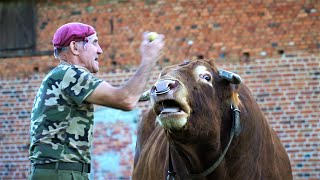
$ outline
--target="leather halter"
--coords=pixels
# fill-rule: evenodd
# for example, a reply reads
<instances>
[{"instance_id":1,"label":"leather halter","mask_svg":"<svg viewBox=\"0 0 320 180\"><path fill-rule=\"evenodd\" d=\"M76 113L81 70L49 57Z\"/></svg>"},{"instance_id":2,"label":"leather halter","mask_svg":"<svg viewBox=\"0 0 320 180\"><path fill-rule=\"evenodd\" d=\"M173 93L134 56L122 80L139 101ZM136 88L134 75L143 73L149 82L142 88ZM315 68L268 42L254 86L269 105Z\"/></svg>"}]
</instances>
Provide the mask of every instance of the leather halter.
<instances>
[{"instance_id":1,"label":"leather halter","mask_svg":"<svg viewBox=\"0 0 320 180\"><path fill-rule=\"evenodd\" d=\"M214 164L213 164L208 168L202 172L197 174L181 174L174 171L173 169L170 151L170 142L169 145L169 168L167 172L167 180L174 180L175 175L177 175L183 178L184 179L194 179L198 178L205 177L211 173L217 168L224 158L227 152L234 137L239 135L241 130L240 121L240 111L237 106L233 104L232 106L231 104L232 115L233 119L229 142L219 157Z\"/></svg>"}]
</instances>

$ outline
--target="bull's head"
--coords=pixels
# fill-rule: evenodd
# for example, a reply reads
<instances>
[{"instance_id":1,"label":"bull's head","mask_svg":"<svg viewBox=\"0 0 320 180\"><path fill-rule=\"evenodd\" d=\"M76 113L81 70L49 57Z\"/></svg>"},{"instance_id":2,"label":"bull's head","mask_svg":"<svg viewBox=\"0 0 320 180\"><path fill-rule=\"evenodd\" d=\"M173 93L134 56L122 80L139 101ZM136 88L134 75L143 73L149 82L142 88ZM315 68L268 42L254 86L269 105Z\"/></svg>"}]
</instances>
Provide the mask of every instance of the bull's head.
<instances>
[{"instance_id":1,"label":"bull's head","mask_svg":"<svg viewBox=\"0 0 320 180\"><path fill-rule=\"evenodd\" d=\"M202 129L207 126L212 126L212 120L217 121L221 121L222 117L231 115L230 110L230 105L239 105L238 95L235 91L236 87L241 81L240 75L226 71L217 69L211 60L197 60L199 61L188 62L183 64L167 67L161 73L158 80L150 91L150 96L153 109L157 116L156 121L165 129L171 131L178 131L184 129L197 128ZM225 114L224 110L229 112Z\"/></svg>"}]
</instances>

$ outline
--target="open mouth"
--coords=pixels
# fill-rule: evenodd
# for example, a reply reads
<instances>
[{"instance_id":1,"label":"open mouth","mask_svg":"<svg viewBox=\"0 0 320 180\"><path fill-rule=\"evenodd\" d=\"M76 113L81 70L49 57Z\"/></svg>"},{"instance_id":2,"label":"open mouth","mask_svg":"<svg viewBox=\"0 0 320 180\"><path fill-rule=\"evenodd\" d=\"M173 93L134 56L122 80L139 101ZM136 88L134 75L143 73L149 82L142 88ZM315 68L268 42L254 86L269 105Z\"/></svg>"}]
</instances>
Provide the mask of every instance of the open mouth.
<instances>
[{"instance_id":1,"label":"open mouth","mask_svg":"<svg viewBox=\"0 0 320 180\"><path fill-rule=\"evenodd\" d=\"M178 102L174 100L165 100L157 103L154 107L155 113L158 115L165 115L181 113L185 113L186 111L183 105Z\"/></svg>"}]
</instances>

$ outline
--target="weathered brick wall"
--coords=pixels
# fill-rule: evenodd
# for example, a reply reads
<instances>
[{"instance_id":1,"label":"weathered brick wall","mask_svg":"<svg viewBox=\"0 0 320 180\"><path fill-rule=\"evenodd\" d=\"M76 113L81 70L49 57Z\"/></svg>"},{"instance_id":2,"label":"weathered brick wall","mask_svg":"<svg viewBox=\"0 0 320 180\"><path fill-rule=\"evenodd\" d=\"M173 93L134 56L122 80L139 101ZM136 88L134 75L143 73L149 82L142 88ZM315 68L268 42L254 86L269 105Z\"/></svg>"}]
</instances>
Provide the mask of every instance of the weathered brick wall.
<instances>
[{"instance_id":1,"label":"weathered brick wall","mask_svg":"<svg viewBox=\"0 0 320 180\"><path fill-rule=\"evenodd\" d=\"M161 66L189 59L196 55L201 54L208 58L217 58L220 67L237 72L243 77L245 83L249 86L269 121L280 137L290 157L295 179L320 179L320 121L320 87L319 83L320 75L319 53L320 49L320 23L319 19L320 7L319 1L306 0L296 1L289 0L275 1L268 0L244 1L239 2L235 0L225 1L214 0L210 1L201 0L197 1L180 0L176 1L166 0L147 0L143 1L137 0L130 1L126 0L82 0L71 2L49 0L37 2L37 51L52 50L51 39L56 28L66 22L79 21L93 25L97 29L100 43L105 53L99 59L102 68L98 76L102 77L114 85L121 85L133 72L132 68L139 62L139 48L142 32L147 30L160 32L166 35L166 44L164 57L160 62ZM26 179L29 174L28 148L29 136L29 118L35 93L45 73L57 64L52 55L0 59L0 179ZM152 82L154 82L159 70L153 73ZM142 103L139 108L145 109L148 104ZM250 57L248 62L244 62L246 58L248 52ZM193 41L192 45L187 44Z\"/></svg>"}]
</instances>

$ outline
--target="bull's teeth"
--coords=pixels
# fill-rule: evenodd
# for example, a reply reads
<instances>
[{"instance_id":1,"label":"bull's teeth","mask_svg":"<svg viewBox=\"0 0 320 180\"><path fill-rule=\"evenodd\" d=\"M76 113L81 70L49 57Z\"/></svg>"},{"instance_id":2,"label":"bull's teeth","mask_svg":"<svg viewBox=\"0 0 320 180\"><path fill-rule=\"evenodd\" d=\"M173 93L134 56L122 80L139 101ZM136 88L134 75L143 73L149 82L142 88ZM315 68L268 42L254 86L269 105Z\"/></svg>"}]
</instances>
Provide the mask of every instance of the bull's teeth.
<instances>
[{"instance_id":1,"label":"bull's teeth","mask_svg":"<svg viewBox=\"0 0 320 180\"><path fill-rule=\"evenodd\" d=\"M167 107L163 109L162 109L161 113L173 113L181 111L180 110L180 108L176 107Z\"/></svg>"}]
</instances>

